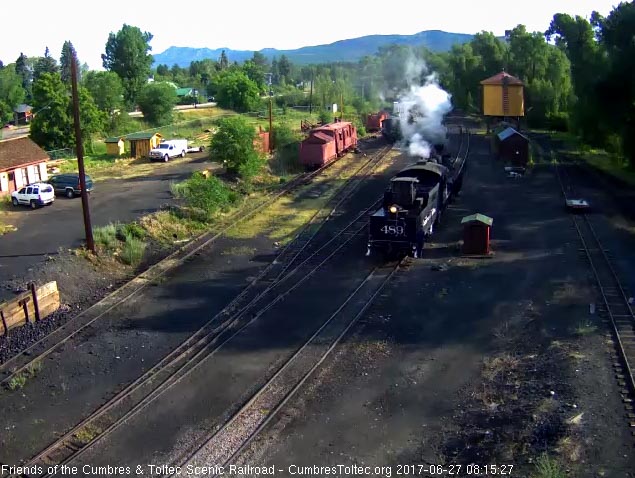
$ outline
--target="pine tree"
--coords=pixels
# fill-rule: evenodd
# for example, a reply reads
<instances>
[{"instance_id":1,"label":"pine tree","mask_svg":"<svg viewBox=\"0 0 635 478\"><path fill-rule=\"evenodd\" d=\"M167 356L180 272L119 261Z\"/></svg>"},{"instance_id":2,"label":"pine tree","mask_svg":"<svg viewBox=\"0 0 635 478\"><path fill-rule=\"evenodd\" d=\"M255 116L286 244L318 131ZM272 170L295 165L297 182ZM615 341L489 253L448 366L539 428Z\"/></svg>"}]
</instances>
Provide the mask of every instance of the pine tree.
<instances>
[{"instance_id":1,"label":"pine tree","mask_svg":"<svg viewBox=\"0 0 635 478\"><path fill-rule=\"evenodd\" d=\"M71 64L72 58L74 53L76 53L74 47L70 41L65 41L63 45L61 54L60 63L60 72L63 83L70 84L71 82ZM76 59L76 63L78 75L79 75L80 69L79 61L80 60Z\"/></svg>"},{"instance_id":2,"label":"pine tree","mask_svg":"<svg viewBox=\"0 0 635 478\"><path fill-rule=\"evenodd\" d=\"M225 50L223 50L219 61L220 69L223 70L228 68L229 66L229 62L225 52Z\"/></svg>"},{"instance_id":3,"label":"pine tree","mask_svg":"<svg viewBox=\"0 0 635 478\"><path fill-rule=\"evenodd\" d=\"M49 49L50 48L46 47L44 56L37 59L34 67L33 76L33 80L35 81L39 78L42 73L58 73L58 66L56 61L50 55Z\"/></svg>"},{"instance_id":4,"label":"pine tree","mask_svg":"<svg viewBox=\"0 0 635 478\"><path fill-rule=\"evenodd\" d=\"M18 75L21 78L23 87L27 93L28 96L30 96L31 88L31 83L32 75L31 71L28 66L27 61L27 56L21 53L15 64L15 70Z\"/></svg>"}]
</instances>

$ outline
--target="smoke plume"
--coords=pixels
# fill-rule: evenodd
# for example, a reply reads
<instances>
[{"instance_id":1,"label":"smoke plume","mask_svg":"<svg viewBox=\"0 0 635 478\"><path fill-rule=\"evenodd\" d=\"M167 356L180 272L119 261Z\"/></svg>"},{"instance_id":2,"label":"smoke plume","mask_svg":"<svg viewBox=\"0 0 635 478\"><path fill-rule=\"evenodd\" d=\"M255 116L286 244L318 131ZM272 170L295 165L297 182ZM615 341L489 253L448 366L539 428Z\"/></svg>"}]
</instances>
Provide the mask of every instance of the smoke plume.
<instances>
[{"instance_id":1,"label":"smoke plume","mask_svg":"<svg viewBox=\"0 0 635 478\"><path fill-rule=\"evenodd\" d=\"M395 107L394 113L399 116L401 129L404 143L408 145L409 154L429 159L432 148L431 144L445 143L447 130L442 123L444 116L452 110L451 95L440 87L436 73L428 74L427 66L420 60L409 62L405 69L409 85L408 90L399 95L399 100ZM427 74L423 85L418 85L423 74Z\"/></svg>"}]
</instances>

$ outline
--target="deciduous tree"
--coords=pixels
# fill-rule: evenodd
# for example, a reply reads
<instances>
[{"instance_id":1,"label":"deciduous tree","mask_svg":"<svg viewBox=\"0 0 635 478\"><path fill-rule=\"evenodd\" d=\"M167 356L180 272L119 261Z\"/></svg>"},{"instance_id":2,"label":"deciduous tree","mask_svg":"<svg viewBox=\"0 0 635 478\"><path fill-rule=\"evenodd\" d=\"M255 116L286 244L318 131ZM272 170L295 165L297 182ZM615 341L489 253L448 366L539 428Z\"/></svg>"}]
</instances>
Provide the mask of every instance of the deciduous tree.
<instances>
[{"instance_id":1,"label":"deciduous tree","mask_svg":"<svg viewBox=\"0 0 635 478\"><path fill-rule=\"evenodd\" d=\"M228 171L239 175L245 179L248 179L258 173L264 164L254 147L254 142L256 135L255 127L245 118L240 116L233 116L228 118L224 118L218 122L218 129L212 140L210 148L210 154L211 158L224 163Z\"/></svg>"},{"instance_id":2,"label":"deciduous tree","mask_svg":"<svg viewBox=\"0 0 635 478\"><path fill-rule=\"evenodd\" d=\"M140 108L144 115L144 117L150 124L158 126L167 124L172 120L173 108L177 102L177 97L175 88L167 83L159 82L155 82L145 85L141 90L138 97L138 103Z\"/></svg>"},{"instance_id":3,"label":"deciduous tree","mask_svg":"<svg viewBox=\"0 0 635 478\"><path fill-rule=\"evenodd\" d=\"M124 24L121 30L116 33L110 33L102 59L104 68L119 75L123 83L125 101L128 107L133 107L136 102L138 94L147 80L151 70L152 60L152 55L148 53L151 49L149 43L153 37L152 33L142 31L137 27Z\"/></svg>"},{"instance_id":4,"label":"deciduous tree","mask_svg":"<svg viewBox=\"0 0 635 478\"><path fill-rule=\"evenodd\" d=\"M231 69L220 72L213 80L217 103L221 107L243 112L255 110L260 105L259 89L256 83L248 78L246 74L239 69Z\"/></svg>"},{"instance_id":5,"label":"deciduous tree","mask_svg":"<svg viewBox=\"0 0 635 478\"><path fill-rule=\"evenodd\" d=\"M90 93L98 109L110 115L116 110L123 106L123 96L124 92L122 83L120 78L116 73L108 71L89 71L85 76L83 80L83 84Z\"/></svg>"},{"instance_id":6,"label":"deciduous tree","mask_svg":"<svg viewBox=\"0 0 635 478\"><path fill-rule=\"evenodd\" d=\"M16 73L14 68L5 67L0 69L0 123L3 123L12 119L14 110L17 105L24 102L25 98L25 92L22 86L22 78Z\"/></svg>"}]
</instances>

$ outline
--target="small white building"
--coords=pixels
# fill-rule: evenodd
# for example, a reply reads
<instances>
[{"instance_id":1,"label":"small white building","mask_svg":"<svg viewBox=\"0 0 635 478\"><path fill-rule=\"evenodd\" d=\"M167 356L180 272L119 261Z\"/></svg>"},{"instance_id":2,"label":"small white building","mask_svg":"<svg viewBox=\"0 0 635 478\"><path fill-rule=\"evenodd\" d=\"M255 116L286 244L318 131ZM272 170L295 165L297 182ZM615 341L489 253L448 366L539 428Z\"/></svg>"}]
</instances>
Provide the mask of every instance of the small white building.
<instances>
[{"instance_id":1,"label":"small white building","mask_svg":"<svg viewBox=\"0 0 635 478\"><path fill-rule=\"evenodd\" d=\"M27 136L23 136L0 141L0 196L8 194L21 188L29 184L47 180L48 178L46 163L50 159L47 153L35 143Z\"/></svg>"}]
</instances>

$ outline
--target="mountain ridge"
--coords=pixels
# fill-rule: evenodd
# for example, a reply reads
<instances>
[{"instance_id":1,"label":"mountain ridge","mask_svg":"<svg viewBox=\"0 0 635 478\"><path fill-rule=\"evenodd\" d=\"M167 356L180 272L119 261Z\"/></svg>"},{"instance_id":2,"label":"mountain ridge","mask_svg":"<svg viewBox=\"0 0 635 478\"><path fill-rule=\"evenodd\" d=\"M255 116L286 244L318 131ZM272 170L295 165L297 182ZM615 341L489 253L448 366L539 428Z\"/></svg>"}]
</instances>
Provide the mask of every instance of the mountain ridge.
<instances>
[{"instance_id":1,"label":"mountain ridge","mask_svg":"<svg viewBox=\"0 0 635 478\"><path fill-rule=\"evenodd\" d=\"M288 50L281 50L273 48L264 48L258 51L270 60L275 56L286 55L291 62L302 65L314 63L356 61L364 56L374 54L382 46L393 44L416 46L424 46L436 52L449 50L453 45L468 42L473 38L472 34L446 32L441 30L426 30L410 35L370 35L349 39L339 40L329 44L309 46ZM228 48L200 48L171 46L161 53L154 55L154 66L165 64L169 66L176 64L181 67L189 66L192 61L199 61L207 58L217 60L224 50L230 62L242 62L249 59L253 56L254 50L235 50Z\"/></svg>"}]
</instances>

